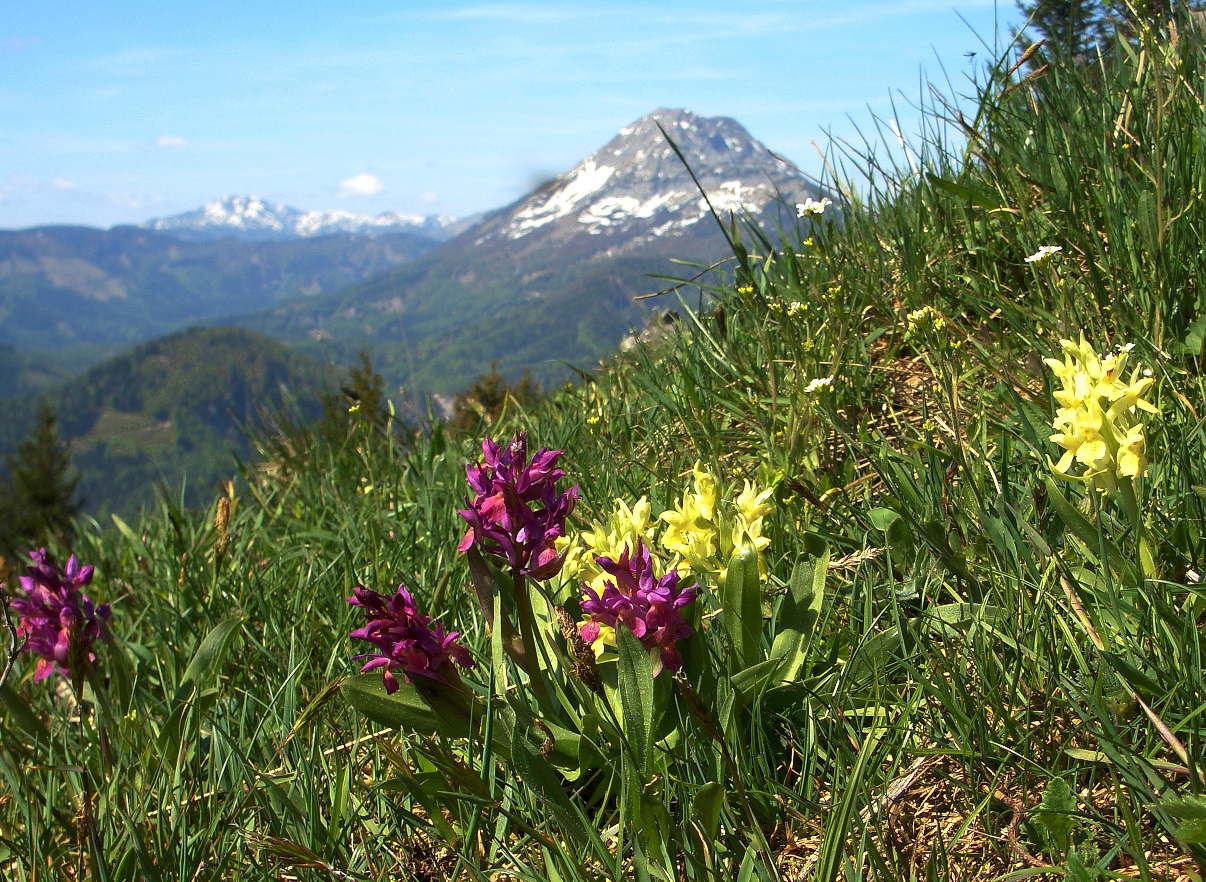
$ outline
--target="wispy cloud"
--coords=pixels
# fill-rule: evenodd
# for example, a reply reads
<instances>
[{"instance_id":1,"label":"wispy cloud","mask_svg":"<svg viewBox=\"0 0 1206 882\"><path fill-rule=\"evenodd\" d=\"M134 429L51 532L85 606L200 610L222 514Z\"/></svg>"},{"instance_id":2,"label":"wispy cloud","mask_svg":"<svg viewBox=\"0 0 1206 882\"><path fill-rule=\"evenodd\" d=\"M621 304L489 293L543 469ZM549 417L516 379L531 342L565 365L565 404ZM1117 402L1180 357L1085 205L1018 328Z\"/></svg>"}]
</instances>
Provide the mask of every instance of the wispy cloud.
<instances>
[{"instance_id":1,"label":"wispy cloud","mask_svg":"<svg viewBox=\"0 0 1206 882\"><path fill-rule=\"evenodd\" d=\"M383 183L376 176L365 173L361 173L340 182L339 189L339 195L345 197L368 196L378 194L385 189Z\"/></svg>"},{"instance_id":2,"label":"wispy cloud","mask_svg":"<svg viewBox=\"0 0 1206 882\"><path fill-rule=\"evenodd\" d=\"M0 38L0 52L18 52L41 43L41 36L32 36L30 37L16 37Z\"/></svg>"},{"instance_id":3,"label":"wispy cloud","mask_svg":"<svg viewBox=\"0 0 1206 882\"><path fill-rule=\"evenodd\" d=\"M169 134L162 134L156 138L155 143L156 148L163 150L178 149L188 146L189 142L186 138L180 136Z\"/></svg>"}]
</instances>

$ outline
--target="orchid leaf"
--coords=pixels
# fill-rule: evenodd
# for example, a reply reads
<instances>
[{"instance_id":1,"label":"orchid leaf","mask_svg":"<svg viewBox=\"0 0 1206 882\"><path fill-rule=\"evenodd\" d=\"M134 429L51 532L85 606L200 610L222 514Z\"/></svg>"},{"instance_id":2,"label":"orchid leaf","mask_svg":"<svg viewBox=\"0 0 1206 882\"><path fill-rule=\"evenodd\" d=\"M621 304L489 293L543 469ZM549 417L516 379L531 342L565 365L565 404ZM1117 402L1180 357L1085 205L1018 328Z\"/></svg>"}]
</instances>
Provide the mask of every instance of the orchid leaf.
<instances>
[{"instance_id":1,"label":"orchid leaf","mask_svg":"<svg viewBox=\"0 0 1206 882\"><path fill-rule=\"evenodd\" d=\"M625 737L632 751L634 764L642 781L648 780L650 756L652 752L653 718L653 680L652 665L647 651L640 642L623 623L617 623L616 633L619 656L617 685L620 698L622 723Z\"/></svg>"},{"instance_id":2,"label":"orchid leaf","mask_svg":"<svg viewBox=\"0 0 1206 882\"><path fill-rule=\"evenodd\" d=\"M722 606L724 613L724 623L733 651L732 665L734 670L741 670L752 666L764 660L761 650L762 617L761 598L761 585L757 552L752 548L747 547L733 557L729 565L722 595Z\"/></svg>"}]
</instances>

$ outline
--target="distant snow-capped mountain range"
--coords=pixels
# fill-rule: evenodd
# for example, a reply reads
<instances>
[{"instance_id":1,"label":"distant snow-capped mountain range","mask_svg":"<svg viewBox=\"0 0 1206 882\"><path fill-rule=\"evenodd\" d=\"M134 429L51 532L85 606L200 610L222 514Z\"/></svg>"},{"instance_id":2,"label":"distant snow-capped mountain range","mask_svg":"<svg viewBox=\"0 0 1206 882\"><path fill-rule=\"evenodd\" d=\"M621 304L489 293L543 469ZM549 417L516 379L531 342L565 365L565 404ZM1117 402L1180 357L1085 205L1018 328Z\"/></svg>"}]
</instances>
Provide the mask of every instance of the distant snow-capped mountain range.
<instances>
[{"instance_id":1,"label":"distant snow-capped mountain range","mask_svg":"<svg viewBox=\"0 0 1206 882\"><path fill-rule=\"evenodd\" d=\"M476 218L459 219L441 215L423 216L391 212L374 215L364 215L342 210L304 211L251 196L232 196L210 202L192 211L148 221L143 226L148 229L193 239L236 238L247 240L279 240L314 237L339 233L366 235L406 232L419 233L440 241L450 238L471 225Z\"/></svg>"}]
</instances>

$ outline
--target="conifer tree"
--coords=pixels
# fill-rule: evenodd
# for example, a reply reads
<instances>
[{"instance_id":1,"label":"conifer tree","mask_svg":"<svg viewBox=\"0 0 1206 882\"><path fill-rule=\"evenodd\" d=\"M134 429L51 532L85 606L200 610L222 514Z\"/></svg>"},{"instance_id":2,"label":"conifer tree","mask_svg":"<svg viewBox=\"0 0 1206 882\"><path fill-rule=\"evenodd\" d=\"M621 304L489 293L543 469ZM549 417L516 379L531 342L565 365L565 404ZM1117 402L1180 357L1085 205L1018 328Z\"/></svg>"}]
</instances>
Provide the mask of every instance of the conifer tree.
<instances>
[{"instance_id":1,"label":"conifer tree","mask_svg":"<svg viewBox=\"0 0 1206 882\"><path fill-rule=\"evenodd\" d=\"M1043 56L1048 60L1072 60L1092 49L1105 37L1106 15L1104 0L1019 0L1018 5L1021 12L1026 16L1030 26L1044 39Z\"/></svg>"},{"instance_id":2,"label":"conifer tree","mask_svg":"<svg viewBox=\"0 0 1206 882\"><path fill-rule=\"evenodd\" d=\"M5 458L8 474L0 486L0 541L8 555L15 557L51 538L68 539L72 531L72 520L82 506L77 494L80 475L73 473L68 448L59 435L56 416L48 402L43 401L37 424L31 434L17 445L15 452Z\"/></svg>"},{"instance_id":3,"label":"conifer tree","mask_svg":"<svg viewBox=\"0 0 1206 882\"><path fill-rule=\"evenodd\" d=\"M327 393L322 396L322 413L319 423L319 434L332 442L338 442L346 438L352 427L363 424L384 429L390 422L389 401L385 395L383 378L372 365L370 356L367 350L362 349L359 353L360 364L352 367L345 383L340 386L340 394Z\"/></svg>"}]
</instances>

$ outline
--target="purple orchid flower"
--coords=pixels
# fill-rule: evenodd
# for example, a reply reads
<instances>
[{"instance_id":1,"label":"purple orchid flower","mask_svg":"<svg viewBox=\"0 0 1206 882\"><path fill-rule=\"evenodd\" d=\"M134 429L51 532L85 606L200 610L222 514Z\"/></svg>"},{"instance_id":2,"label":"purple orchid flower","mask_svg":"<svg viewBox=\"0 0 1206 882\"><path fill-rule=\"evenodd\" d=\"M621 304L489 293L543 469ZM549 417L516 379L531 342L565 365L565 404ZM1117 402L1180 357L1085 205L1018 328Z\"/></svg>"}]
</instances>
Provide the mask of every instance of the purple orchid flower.
<instances>
[{"instance_id":1,"label":"purple orchid flower","mask_svg":"<svg viewBox=\"0 0 1206 882\"><path fill-rule=\"evenodd\" d=\"M520 433L504 448L488 437L482 442L483 461L467 466L467 481L477 495L466 509L458 512L470 525L457 550L464 552L475 545L484 553L506 561L513 572L539 580L549 579L560 572L564 559L555 549L555 541L564 535L566 519L575 506L578 495L577 486L558 494L555 483L567 474L556 465L564 451L542 448L528 462L526 436Z\"/></svg>"},{"instance_id":2,"label":"purple orchid flower","mask_svg":"<svg viewBox=\"0 0 1206 882\"><path fill-rule=\"evenodd\" d=\"M457 641L458 632L445 633L441 624L437 622L432 627L430 617L419 613L411 594L400 584L395 595L389 598L362 586L354 587L354 596L346 600L365 611L368 621L365 626L351 632L351 637L371 642L379 652L356 657L371 659L362 667L362 673L381 668L387 693L393 694L400 687L392 671L401 669L407 682L413 682L416 676L447 683L458 678L454 664L467 668L473 667L474 663L466 648Z\"/></svg>"},{"instance_id":3,"label":"purple orchid flower","mask_svg":"<svg viewBox=\"0 0 1206 882\"><path fill-rule=\"evenodd\" d=\"M601 639L608 643L614 642L614 629L618 623L624 623L654 657L654 676L664 669L674 673L682 667L682 658L674 644L694 633L683 617L681 609L697 598L698 585L680 589L678 571L673 568L660 579L655 579L649 549L640 541L633 552L627 546L617 562L600 555L595 560L609 576L601 596L586 582L582 582L586 595L579 606L590 619L582 623L579 632L584 642L594 644Z\"/></svg>"},{"instance_id":4,"label":"purple orchid flower","mask_svg":"<svg viewBox=\"0 0 1206 882\"><path fill-rule=\"evenodd\" d=\"M32 653L40 657L35 670L35 682L40 682L59 670L72 679L81 677L86 667L94 663L96 658L90 647L94 641L105 636L105 624L111 616L109 604L95 605L82 589L92 581L94 566L80 566L75 557L70 556L65 569L61 569L44 548L29 553L33 563L25 569L27 574L19 579L26 596L12 599L11 608L18 616L17 633L27 639L22 651Z\"/></svg>"}]
</instances>

